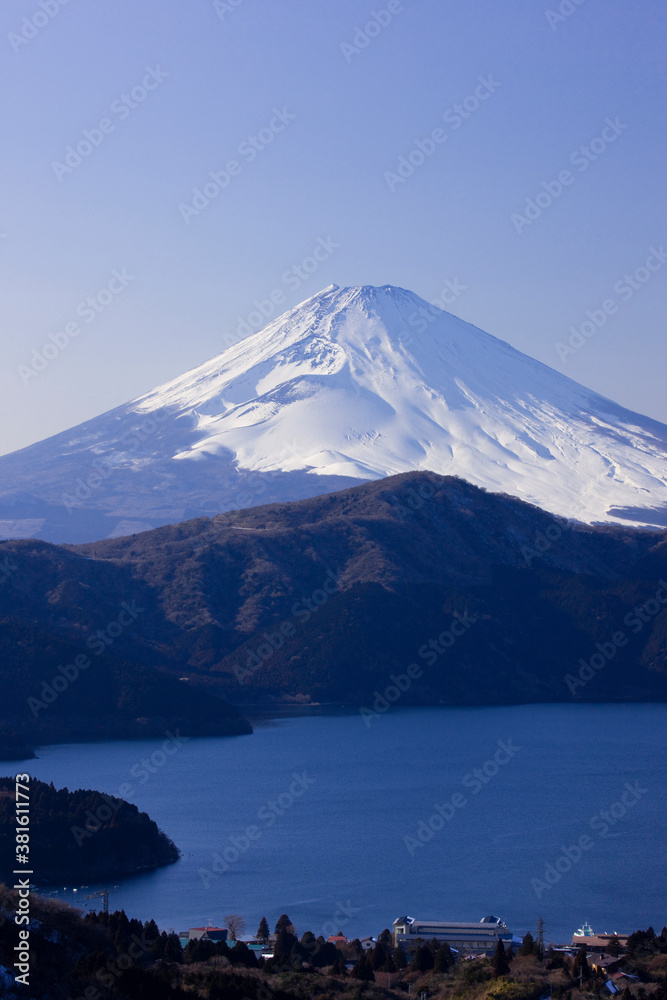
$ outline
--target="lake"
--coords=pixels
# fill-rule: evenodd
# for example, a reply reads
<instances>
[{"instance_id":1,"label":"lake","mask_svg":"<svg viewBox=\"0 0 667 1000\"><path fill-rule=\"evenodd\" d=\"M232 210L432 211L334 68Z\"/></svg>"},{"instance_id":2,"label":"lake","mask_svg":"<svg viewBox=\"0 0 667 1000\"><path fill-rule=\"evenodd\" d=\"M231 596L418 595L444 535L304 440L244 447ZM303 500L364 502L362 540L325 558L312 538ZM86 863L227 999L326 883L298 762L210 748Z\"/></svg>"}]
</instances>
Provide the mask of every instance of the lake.
<instances>
[{"instance_id":1,"label":"lake","mask_svg":"<svg viewBox=\"0 0 667 1000\"><path fill-rule=\"evenodd\" d=\"M4 763L2 774L24 770L59 787L90 787L134 801L174 840L184 855L177 864L124 881L111 894L110 907L176 931L210 922L223 925L225 914L242 913L252 934L264 914L272 925L286 911L300 932L373 936L401 915L440 920L477 920L491 913L502 917L515 934L534 933L538 916L545 918L545 940L566 941L585 919L599 932L626 931L667 924L667 705L537 705L484 708L392 709L366 724L357 711L346 710L260 721L252 737L190 739L163 751L159 740L45 747L29 765ZM68 886L57 894L79 906L87 889Z\"/></svg>"}]
</instances>

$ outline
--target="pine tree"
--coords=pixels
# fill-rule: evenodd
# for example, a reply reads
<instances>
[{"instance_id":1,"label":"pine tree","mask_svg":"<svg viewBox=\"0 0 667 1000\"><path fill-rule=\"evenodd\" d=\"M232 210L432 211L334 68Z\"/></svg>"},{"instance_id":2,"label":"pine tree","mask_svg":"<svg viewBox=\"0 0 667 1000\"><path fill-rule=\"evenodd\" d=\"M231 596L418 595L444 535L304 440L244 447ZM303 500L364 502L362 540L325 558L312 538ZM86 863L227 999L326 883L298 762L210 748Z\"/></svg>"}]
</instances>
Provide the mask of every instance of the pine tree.
<instances>
[{"instance_id":1,"label":"pine tree","mask_svg":"<svg viewBox=\"0 0 667 1000\"><path fill-rule=\"evenodd\" d=\"M209 940L199 939L190 939L184 950L183 955L184 961L189 964L208 961L215 953L215 943Z\"/></svg>"},{"instance_id":2,"label":"pine tree","mask_svg":"<svg viewBox=\"0 0 667 1000\"><path fill-rule=\"evenodd\" d=\"M446 973L454 964L454 958L449 945L444 941L439 947L435 954L434 963L434 971L438 973Z\"/></svg>"},{"instance_id":3,"label":"pine tree","mask_svg":"<svg viewBox=\"0 0 667 1000\"><path fill-rule=\"evenodd\" d=\"M433 969L434 965L434 959L432 951L428 945L416 947L412 963L413 967L420 972L427 972Z\"/></svg>"},{"instance_id":4,"label":"pine tree","mask_svg":"<svg viewBox=\"0 0 667 1000\"><path fill-rule=\"evenodd\" d=\"M555 969L563 967L563 958L562 954L554 950L553 946L550 946L545 956L547 969Z\"/></svg>"},{"instance_id":5,"label":"pine tree","mask_svg":"<svg viewBox=\"0 0 667 1000\"><path fill-rule=\"evenodd\" d=\"M154 920L152 919L145 923L143 929L145 938L152 941L160 937L160 932Z\"/></svg>"},{"instance_id":6,"label":"pine tree","mask_svg":"<svg viewBox=\"0 0 667 1000\"><path fill-rule=\"evenodd\" d=\"M393 951L392 956L394 963L399 971L407 967L407 960L405 952L400 942Z\"/></svg>"},{"instance_id":7,"label":"pine tree","mask_svg":"<svg viewBox=\"0 0 667 1000\"><path fill-rule=\"evenodd\" d=\"M381 970L387 962L387 956L385 950L381 943L378 941L371 953L370 959L373 970Z\"/></svg>"},{"instance_id":8,"label":"pine tree","mask_svg":"<svg viewBox=\"0 0 667 1000\"><path fill-rule=\"evenodd\" d=\"M390 949L392 944L392 937L391 932L386 927L379 936L378 941L384 948L387 953Z\"/></svg>"},{"instance_id":9,"label":"pine tree","mask_svg":"<svg viewBox=\"0 0 667 1000\"><path fill-rule=\"evenodd\" d=\"M390 973L394 973L398 971L392 956L391 952L387 952L387 959L383 968L383 971Z\"/></svg>"},{"instance_id":10,"label":"pine tree","mask_svg":"<svg viewBox=\"0 0 667 1000\"><path fill-rule=\"evenodd\" d=\"M375 977L370 963L365 952L364 951L351 971L351 977L368 982L374 981Z\"/></svg>"},{"instance_id":11,"label":"pine tree","mask_svg":"<svg viewBox=\"0 0 667 1000\"><path fill-rule=\"evenodd\" d=\"M277 933L273 951L274 962L279 965L289 964L291 951L298 942L294 934L293 934L283 926Z\"/></svg>"},{"instance_id":12,"label":"pine tree","mask_svg":"<svg viewBox=\"0 0 667 1000\"><path fill-rule=\"evenodd\" d=\"M257 932L256 937L260 943L265 944L268 942L270 934L269 933L269 926L266 917L262 916Z\"/></svg>"},{"instance_id":13,"label":"pine tree","mask_svg":"<svg viewBox=\"0 0 667 1000\"><path fill-rule=\"evenodd\" d=\"M305 956L304 955L300 944L295 937L295 942L293 945L288 959L290 968L294 970L300 970L303 966Z\"/></svg>"},{"instance_id":14,"label":"pine tree","mask_svg":"<svg viewBox=\"0 0 667 1000\"><path fill-rule=\"evenodd\" d=\"M499 937L497 944L496 950L494 954L492 963L493 977L496 979L503 976L507 976L510 971L509 965L506 958L503 941Z\"/></svg>"},{"instance_id":15,"label":"pine tree","mask_svg":"<svg viewBox=\"0 0 667 1000\"><path fill-rule=\"evenodd\" d=\"M524 956L532 955L534 952L534 940L530 932L527 932L522 941L522 944L519 949L518 954Z\"/></svg>"},{"instance_id":16,"label":"pine tree","mask_svg":"<svg viewBox=\"0 0 667 1000\"><path fill-rule=\"evenodd\" d=\"M606 949L607 953L611 955L616 957L620 954L621 948L620 942L618 936L614 935L609 942Z\"/></svg>"},{"instance_id":17,"label":"pine tree","mask_svg":"<svg viewBox=\"0 0 667 1000\"><path fill-rule=\"evenodd\" d=\"M335 964L341 954L337 947L331 942L325 941L322 935L317 940L319 948L319 955L321 958L318 965L323 966Z\"/></svg>"},{"instance_id":18,"label":"pine tree","mask_svg":"<svg viewBox=\"0 0 667 1000\"><path fill-rule=\"evenodd\" d=\"M163 931L151 944L150 955L152 959L157 960L161 959L167 962L182 962L183 950L178 937L173 931L169 934Z\"/></svg>"},{"instance_id":19,"label":"pine tree","mask_svg":"<svg viewBox=\"0 0 667 1000\"><path fill-rule=\"evenodd\" d=\"M183 959L183 949L178 936L174 931L168 934L163 953L163 959L167 962L173 962L180 963Z\"/></svg>"},{"instance_id":20,"label":"pine tree","mask_svg":"<svg viewBox=\"0 0 667 1000\"><path fill-rule=\"evenodd\" d=\"M236 941L235 945L229 952L230 961L235 965L241 965L247 967L255 967L257 963L255 954L244 942Z\"/></svg>"},{"instance_id":21,"label":"pine tree","mask_svg":"<svg viewBox=\"0 0 667 1000\"><path fill-rule=\"evenodd\" d=\"M325 960L324 949L325 944L323 936L318 940L311 931L306 931L303 935L300 942L300 949L305 961L314 967L322 967L333 962ZM335 960L335 955L332 960Z\"/></svg>"},{"instance_id":22,"label":"pine tree","mask_svg":"<svg viewBox=\"0 0 667 1000\"><path fill-rule=\"evenodd\" d=\"M278 934L281 930L286 929L293 933L294 932L294 928L287 914L283 914L279 917L275 927L275 934Z\"/></svg>"},{"instance_id":23,"label":"pine tree","mask_svg":"<svg viewBox=\"0 0 667 1000\"><path fill-rule=\"evenodd\" d=\"M343 955L339 953L339 956L334 964L332 968L332 975L344 976L347 974L346 965Z\"/></svg>"}]
</instances>

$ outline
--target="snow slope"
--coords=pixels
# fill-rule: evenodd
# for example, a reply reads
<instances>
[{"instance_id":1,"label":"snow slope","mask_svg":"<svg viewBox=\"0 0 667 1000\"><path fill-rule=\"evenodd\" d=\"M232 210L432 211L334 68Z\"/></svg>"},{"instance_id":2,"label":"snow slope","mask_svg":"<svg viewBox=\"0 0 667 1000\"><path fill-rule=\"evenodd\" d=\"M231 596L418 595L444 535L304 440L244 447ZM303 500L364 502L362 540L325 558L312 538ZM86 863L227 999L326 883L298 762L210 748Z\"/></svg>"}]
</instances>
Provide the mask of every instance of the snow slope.
<instances>
[{"instance_id":1,"label":"snow slope","mask_svg":"<svg viewBox=\"0 0 667 1000\"><path fill-rule=\"evenodd\" d=\"M554 513L588 522L611 521L626 524L667 525L667 426L622 408L413 294L391 286L342 288L332 285L208 362L117 409L68 432L0 459L0 474L5 494L22 493L57 506L68 496L71 524L83 507L144 527L185 516L278 499L297 499L357 482L415 469L458 475L475 484L522 498ZM106 476L86 497L85 467L78 498L65 490L83 455L90 470L91 448ZM229 493L242 481L255 483L248 503L237 503ZM128 448L127 442L153 423L157 429Z\"/></svg>"}]
</instances>

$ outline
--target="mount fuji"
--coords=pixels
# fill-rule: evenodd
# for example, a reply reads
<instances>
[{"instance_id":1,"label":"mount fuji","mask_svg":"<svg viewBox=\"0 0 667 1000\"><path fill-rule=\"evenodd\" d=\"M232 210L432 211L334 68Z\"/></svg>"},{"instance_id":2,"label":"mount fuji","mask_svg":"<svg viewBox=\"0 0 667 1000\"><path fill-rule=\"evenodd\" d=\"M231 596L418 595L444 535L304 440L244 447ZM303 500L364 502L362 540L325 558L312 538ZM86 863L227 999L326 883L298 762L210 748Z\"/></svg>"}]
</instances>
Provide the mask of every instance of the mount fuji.
<instances>
[{"instance_id":1,"label":"mount fuji","mask_svg":"<svg viewBox=\"0 0 667 1000\"><path fill-rule=\"evenodd\" d=\"M307 498L398 473L421 469L459 477L493 492L510 494L552 513L583 522L667 526L667 426L623 408L408 291L392 286L343 288L331 285L211 360L124 405L41 442L0 458L0 532L5 537L37 536L52 541L80 542L135 532L187 518L266 503Z\"/></svg>"}]
</instances>

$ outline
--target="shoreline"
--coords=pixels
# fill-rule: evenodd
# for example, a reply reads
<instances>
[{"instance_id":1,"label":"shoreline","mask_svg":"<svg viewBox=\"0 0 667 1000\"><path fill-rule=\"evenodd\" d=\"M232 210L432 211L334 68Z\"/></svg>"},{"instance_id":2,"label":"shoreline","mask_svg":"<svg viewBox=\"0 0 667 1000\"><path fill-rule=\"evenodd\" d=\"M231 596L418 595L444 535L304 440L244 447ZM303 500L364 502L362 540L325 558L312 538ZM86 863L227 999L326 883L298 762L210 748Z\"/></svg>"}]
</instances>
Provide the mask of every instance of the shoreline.
<instances>
[{"instance_id":1,"label":"shoreline","mask_svg":"<svg viewBox=\"0 0 667 1000\"><path fill-rule=\"evenodd\" d=\"M256 729L266 728L274 721L311 717L348 717L357 715L364 706L334 702L302 704L273 704L262 702L251 705L235 707L242 712L251 725L250 732L195 734L187 739L228 739L254 735ZM568 709L589 709L594 707L621 706L667 706L667 701L546 701L494 704L393 704L388 708L391 713L419 710L435 711L450 710L470 712L541 706L549 707L562 706ZM39 751L55 746L87 746L128 742L135 743L152 743L163 738L164 732L153 736L137 735L102 736L96 739L63 738L20 748L29 755L21 756L11 747L9 756L3 756L0 747L0 765L39 759Z\"/></svg>"}]
</instances>

